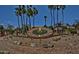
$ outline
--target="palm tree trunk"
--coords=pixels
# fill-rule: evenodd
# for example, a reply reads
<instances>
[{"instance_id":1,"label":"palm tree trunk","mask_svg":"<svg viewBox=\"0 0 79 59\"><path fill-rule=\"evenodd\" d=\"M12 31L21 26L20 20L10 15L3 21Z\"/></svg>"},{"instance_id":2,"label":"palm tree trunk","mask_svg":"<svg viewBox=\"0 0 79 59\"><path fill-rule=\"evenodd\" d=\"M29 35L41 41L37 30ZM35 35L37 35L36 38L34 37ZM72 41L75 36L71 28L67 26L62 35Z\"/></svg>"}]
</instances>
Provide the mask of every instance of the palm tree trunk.
<instances>
[{"instance_id":1,"label":"palm tree trunk","mask_svg":"<svg viewBox=\"0 0 79 59\"><path fill-rule=\"evenodd\" d=\"M53 16L54 28L55 26L55 19L54 12L54 8L53 11Z\"/></svg>"},{"instance_id":2,"label":"palm tree trunk","mask_svg":"<svg viewBox=\"0 0 79 59\"><path fill-rule=\"evenodd\" d=\"M58 25L58 20L59 22L58 17L58 8L57 11L57 27Z\"/></svg>"},{"instance_id":3,"label":"palm tree trunk","mask_svg":"<svg viewBox=\"0 0 79 59\"><path fill-rule=\"evenodd\" d=\"M64 24L64 12L62 8L62 24Z\"/></svg>"},{"instance_id":4,"label":"palm tree trunk","mask_svg":"<svg viewBox=\"0 0 79 59\"><path fill-rule=\"evenodd\" d=\"M51 19L51 27L52 25L52 9L50 9Z\"/></svg>"},{"instance_id":5,"label":"palm tree trunk","mask_svg":"<svg viewBox=\"0 0 79 59\"><path fill-rule=\"evenodd\" d=\"M28 21L27 16L26 14L26 19L25 23L26 21L25 25L27 26L27 19Z\"/></svg>"},{"instance_id":6,"label":"palm tree trunk","mask_svg":"<svg viewBox=\"0 0 79 59\"><path fill-rule=\"evenodd\" d=\"M58 8L57 11L57 32L59 35L58 23L59 19L58 21Z\"/></svg>"},{"instance_id":7,"label":"palm tree trunk","mask_svg":"<svg viewBox=\"0 0 79 59\"><path fill-rule=\"evenodd\" d=\"M33 16L33 27L35 27L35 16Z\"/></svg>"},{"instance_id":8,"label":"palm tree trunk","mask_svg":"<svg viewBox=\"0 0 79 59\"><path fill-rule=\"evenodd\" d=\"M28 19L27 20L27 16L26 14L26 19L25 23L26 27L26 33L28 29L27 21Z\"/></svg>"},{"instance_id":9,"label":"palm tree trunk","mask_svg":"<svg viewBox=\"0 0 79 59\"><path fill-rule=\"evenodd\" d=\"M46 25L46 17L45 19L45 27Z\"/></svg>"},{"instance_id":10,"label":"palm tree trunk","mask_svg":"<svg viewBox=\"0 0 79 59\"><path fill-rule=\"evenodd\" d=\"M31 28L31 20L29 15L29 20L30 30Z\"/></svg>"},{"instance_id":11,"label":"palm tree trunk","mask_svg":"<svg viewBox=\"0 0 79 59\"><path fill-rule=\"evenodd\" d=\"M20 26L19 15L17 15L18 23L18 27L20 30Z\"/></svg>"},{"instance_id":12,"label":"palm tree trunk","mask_svg":"<svg viewBox=\"0 0 79 59\"><path fill-rule=\"evenodd\" d=\"M23 13L23 25L25 25L25 15Z\"/></svg>"},{"instance_id":13,"label":"palm tree trunk","mask_svg":"<svg viewBox=\"0 0 79 59\"><path fill-rule=\"evenodd\" d=\"M23 19L21 14L21 20L22 30L22 34L23 32Z\"/></svg>"}]
</instances>

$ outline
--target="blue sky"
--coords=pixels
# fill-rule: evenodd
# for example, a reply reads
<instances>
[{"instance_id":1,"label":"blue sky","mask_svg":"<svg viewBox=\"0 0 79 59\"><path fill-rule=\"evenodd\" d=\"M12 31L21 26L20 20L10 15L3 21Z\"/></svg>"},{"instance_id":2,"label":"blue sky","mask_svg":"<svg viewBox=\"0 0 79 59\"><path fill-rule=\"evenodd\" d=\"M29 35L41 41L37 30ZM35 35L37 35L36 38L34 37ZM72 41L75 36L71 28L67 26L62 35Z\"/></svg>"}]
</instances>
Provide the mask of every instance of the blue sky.
<instances>
[{"instance_id":1,"label":"blue sky","mask_svg":"<svg viewBox=\"0 0 79 59\"><path fill-rule=\"evenodd\" d=\"M15 14L15 8L18 6L14 5L0 5L0 24L7 26L7 24L9 24L13 25L17 27L17 18ZM65 10L64 11L65 19L64 17L65 22L64 20L65 23L73 24L77 18L78 20L79 18L79 6L75 5L69 5L71 6L66 6ZM37 8L39 13L38 14L35 19L35 25L40 26L44 25L44 16L48 16L47 23L47 25L50 25L50 13L48 8L47 5L38 5L40 6L34 5L36 6L33 6ZM59 20L63 19L61 17L61 12L59 12Z\"/></svg>"}]
</instances>

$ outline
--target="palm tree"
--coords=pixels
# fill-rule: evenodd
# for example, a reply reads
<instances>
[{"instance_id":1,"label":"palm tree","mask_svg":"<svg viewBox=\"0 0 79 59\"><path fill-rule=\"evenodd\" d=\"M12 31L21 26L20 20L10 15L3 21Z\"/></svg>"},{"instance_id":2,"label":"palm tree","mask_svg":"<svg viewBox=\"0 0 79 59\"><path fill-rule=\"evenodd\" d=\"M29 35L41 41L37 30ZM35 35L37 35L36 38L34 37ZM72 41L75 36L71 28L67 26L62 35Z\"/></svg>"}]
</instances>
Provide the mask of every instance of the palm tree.
<instances>
[{"instance_id":1,"label":"palm tree","mask_svg":"<svg viewBox=\"0 0 79 59\"><path fill-rule=\"evenodd\" d=\"M57 27L59 22L58 16L59 18L58 13L58 12L60 8L60 6L58 5L56 5L57 15L56 13L57 17Z\"/></svg>"},{"instance_id":2,"label":"palm tree","mask_svg":"<svg viewBox=\"0 0 79 59\"><path fill-rule=\"evenodd\" d=\"M23 22L23 33L27 33L27 17L26 13L27 11L24 4L23 6L22 4L22 10ZM26 18L25 19L25 17L26 17Z\"/></svg>"},{"instance_id":3,"label":"palm tree","mask_svg":"<svg viewBox=\"0 0 79 59\"><path fill-rule=\"evenodd\" d=\"M62 10L62 24L64 24L64 10L66 6L65 5L61 5L60 7Z\"/></svg>"},{"instance_id":4,"label":"palm tree","mask_svg":"<svg viewBox=\"0 0 79 59\"><path fill-rule=\"evenodd\" d=\"M27 9L27 13L26 13L29 18L29 22L30 28L31 30L31 18L33 15L33 13L32 8L28 7Z\"/></svg>"},{"instance_id":5,"label":"palm tree","mask_svg":"<svg viewBox=\"0 0 79 59\"><path fill-rule=\"evenodd\" d=\"M45 22L45 23L44 27L48 26L46 25L47 17L48 16L44 16Z\"/></svg>"},{"instance_id":6,"label":"palm tree","mask_svg":"<svg viewBox=\"0 0 79 59\"><path fill-rule=\"evenodd\" d=\"M52 9L53 5L48 5L49 10L50 9L51 21L51 27L52 25L52 11L53 7Z\"/></svg>"},{"instance_id":7,"label":"palm tree","mask_svg":"<svg viewBox=\"0 0 79 59\"><path fill-rule=\"evenodd\" d=\"M33 27L35 27L35 17L38 13L38 11L34 6L33 11L33 17L32 15L33 19Z\"/></svg>"},{"instance_id":8,"label":"palm tree","mask_svg":"<svg viewBox=\"0 0 79 59\"><path fill-rule=\"evenodd\" d=\"M21 25L23 31L23 20L22 11L22 7L23 6L19 5L19 14L21 19L21 23L22 27Z\"/></svg>"},{"instance_id":9,"label":"palm tree","mask_svg":"<svg viewBox=\"0 0 79 59\"><path fill-rule=\"evenodd\" d=\"M23 20L24 25L26 25L25 22L25 16L26 12L25 5L22 5L22 8Z\"/></svg>"},{"instance_id":10,"label":"palm tree","mask_svg":"<svg viewBox=\"0 0 79 59\"><path fill-rule=\"evenodd\" d=\"M52 25L52 20L53 18L53 23L55 27L55 12L54 14L56 7L55 5L48 5L49 10L50 9L51 21L51 27ZM52 14L52 12L53 12L53 13Z\"/></svg>"},{"instance_id":11,"label":"palm tree","mask_svg":"<svg viewBox=\"0 0 79 59\"><path fill-rule=\"evenodd\" d=\"M54 28L55 26L55 12L56 6L54 4L53 9L53 16Z\"/></svg>"},{"instance_id":12,"label":"palm tree","mask_svg":"<svg viewBox=\"0 0 79 59\"><path fill-rule=\"evenodd\" d=\"M19 13L19 8L16 8L16 13L15 11L18 21L18 27L20 30L20 24Z\"/></svg>"}]
</instances>

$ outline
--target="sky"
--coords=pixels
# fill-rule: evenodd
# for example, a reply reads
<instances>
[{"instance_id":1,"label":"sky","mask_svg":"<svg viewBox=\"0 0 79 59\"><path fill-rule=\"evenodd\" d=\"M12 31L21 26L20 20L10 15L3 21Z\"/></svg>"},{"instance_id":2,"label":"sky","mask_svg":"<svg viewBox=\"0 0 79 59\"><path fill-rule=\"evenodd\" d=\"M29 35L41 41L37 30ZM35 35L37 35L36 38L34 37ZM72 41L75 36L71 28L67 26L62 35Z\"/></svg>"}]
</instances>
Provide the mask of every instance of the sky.
<instances>
[{"instance_id":1,"label":"sky","mask_svg":"<svg viewBox=\"0 0 79 59\"><path fill-rule=\"evenodd\" d=\"M17 17L15 13L15 8L18 6L14 5L0 5L0 25L8 26L7 25L9 24L14 25L16 27L18 26L17 22L18 23L17 21ZM69 23L67 24L72 24L76 21L74 20L79 20L79 6L77 5L68 5L70 6L67 5L64 11L64 23L66 24ZM35 17L35 24L36 26L40 26L44 25L44 16L45 16L49 17L47 19L47 25L50 25L51 20L49 19L51 19L49 10L47 6L48 5L34 5L34 7L36 7L38 11L38 13ZM62 20L61 9L59 12L59 19L60 21L59 22ZM32 23L32 18L31 21ZM56 14L56 11L55 12ZM55 15L55 17L56 17L56 16Z\"/></svg>"}]
</instances>

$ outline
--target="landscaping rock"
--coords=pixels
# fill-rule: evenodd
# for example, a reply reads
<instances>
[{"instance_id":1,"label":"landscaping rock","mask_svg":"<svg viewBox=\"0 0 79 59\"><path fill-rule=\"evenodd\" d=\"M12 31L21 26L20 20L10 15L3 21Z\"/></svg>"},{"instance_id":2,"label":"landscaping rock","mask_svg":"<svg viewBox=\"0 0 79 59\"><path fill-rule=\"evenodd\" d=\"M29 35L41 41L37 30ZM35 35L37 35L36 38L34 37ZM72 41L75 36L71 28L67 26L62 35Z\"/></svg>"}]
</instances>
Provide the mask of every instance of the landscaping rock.
<instances>
[{"instance_id":1,"label":"landscaping rock","mask_svg":"<svg viewBox=\"0 0 79 59\"><path fill-rule=\"evenodd\" d=\"M61 39L61 37L56 37L58 38L54 38L53 41L57 41Z\"/></svg>"},{"instance_id":2,"label":"landscaping rock","mask_svg":"<svg viewBox=\"0 0 79 59\"><path fill-rule=\"evenodd\" d=\"M19 41L14 41L14 44L19 45L21 45L23 43Z\"/></svg>"},{"instance_id":3,"label":"landscaping rock","mask_svg":"<svg viewBox=\"0 0 79 59\"><path fill-rule=\"evenodd\" d=\"M55 46L53 45L50 47L53 48Z\"/></svg>"},{"instance_id":4,"label":"landscaping rock","mask_svg":"<svg viewBox=\"0 0 79 59\"><path fill-rule=\"evenodd\" d=\"M17 42L17 45L21 45L23 43L21 42Z\"/></svg>"},{"instance_id":5,"label":"landscaping rock","mask_svg":"<svg viewBox=\"0 0 79 59\"><path fill-rule=\"evenodd\" d=\"M0 54L10 54L10 52L8 51L0 51Z\"/></svg>"},{"instance_id":6,"label":"landscaping rock","mask_svg":"<svg viewBox=\"0 0 79 59\"><path fill-rule=\"evenodd\" d=\"M37 45L35 43L31 43L31 47L35 47Z\"/></svg>"},{"instance_id":7,"label":"landscaping rock","mask_svg":"<svg viewBox=\"0 0 79 59\"><path fill-rule=\"evenodd\" d=\"M43 48L49 48L49 44L43 44L43 46L42 44Z\"/></svg>"}]
</instances>

